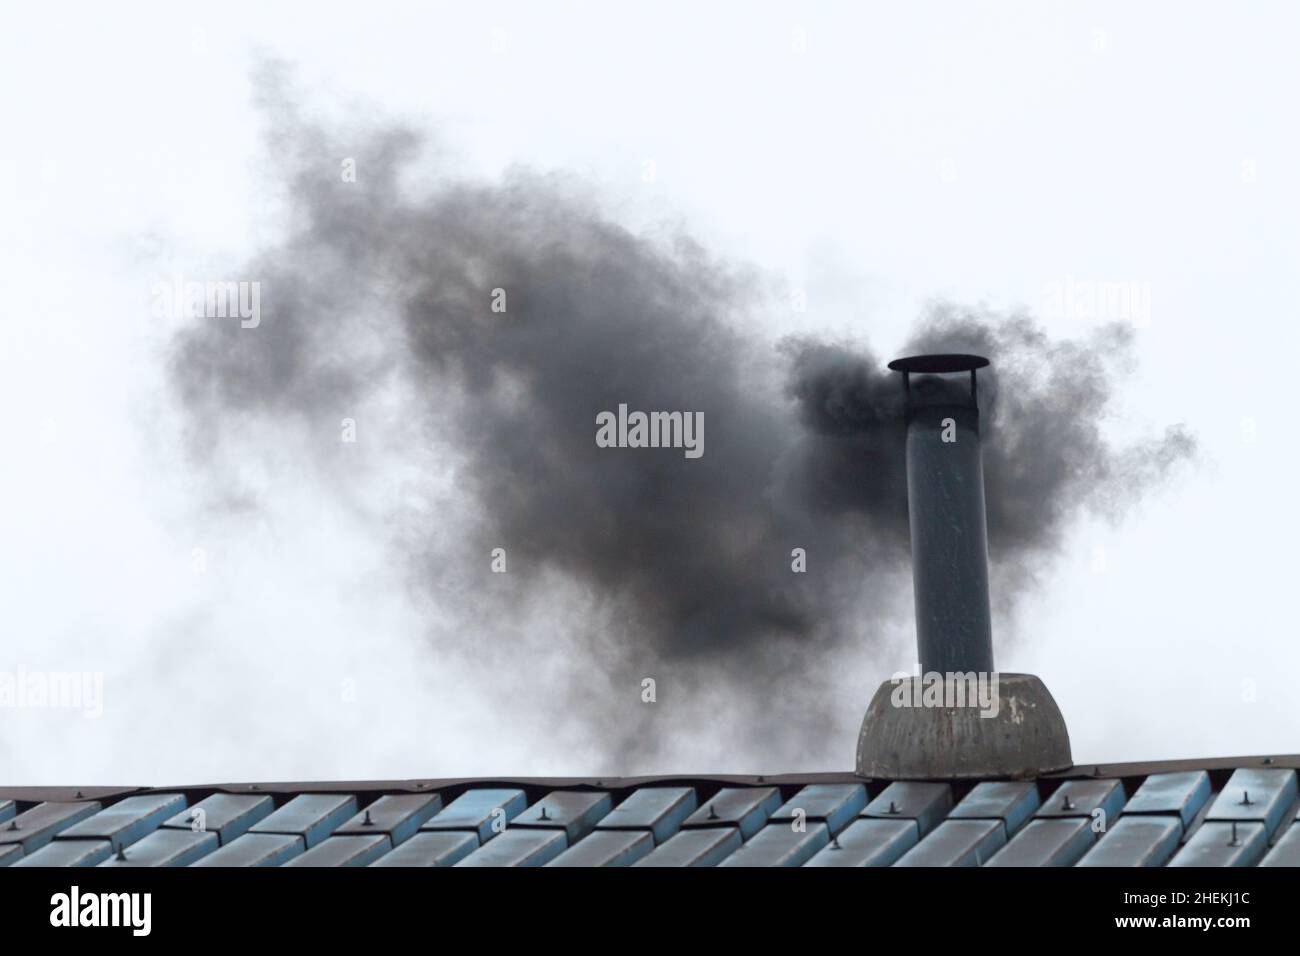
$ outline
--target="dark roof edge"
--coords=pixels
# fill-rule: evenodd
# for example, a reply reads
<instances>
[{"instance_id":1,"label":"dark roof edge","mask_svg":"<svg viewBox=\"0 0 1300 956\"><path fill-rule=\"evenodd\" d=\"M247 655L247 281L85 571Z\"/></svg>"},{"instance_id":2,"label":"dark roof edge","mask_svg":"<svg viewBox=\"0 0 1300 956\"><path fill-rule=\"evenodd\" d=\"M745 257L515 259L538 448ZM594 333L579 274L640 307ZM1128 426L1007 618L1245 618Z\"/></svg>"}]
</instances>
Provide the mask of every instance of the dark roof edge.
<instances>
[{"instance_id":1,"label":"dark roof edge","mask_svg":"<svg viewBox=\"0 0 1300 956\"><path fill-rule=\"evenodd\" d=\"M817 772L764 775L691 774L620 777L482 777L418 778L390 780L202 784L150 787L0 786L0 798L28 802L86 800L112 798L151 792L208 792L253 793L348 792L352 793L405 791L417 792L473 786L508 786L524 788L585 788L617 790L650 785L711 783L724 785L775 786L859 782L864 779L851 772ZM1043 775L1043 779L1061 779L1073 777L1123 777L1196 770L1229 770L1245 767L1270 767L1300 769L1300 754L1290 754L1076 765L1069 769Z\"/></svg>"}]
</instances>

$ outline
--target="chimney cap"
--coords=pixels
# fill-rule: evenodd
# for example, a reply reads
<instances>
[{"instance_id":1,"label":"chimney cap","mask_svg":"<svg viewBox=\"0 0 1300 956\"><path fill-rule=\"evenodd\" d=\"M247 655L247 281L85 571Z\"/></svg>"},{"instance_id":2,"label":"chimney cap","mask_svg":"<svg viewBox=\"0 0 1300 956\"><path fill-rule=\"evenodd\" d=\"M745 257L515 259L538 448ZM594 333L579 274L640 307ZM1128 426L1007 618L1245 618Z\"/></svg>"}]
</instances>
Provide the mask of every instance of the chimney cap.
<instances>
[{"instance_id":1,"label":"chimney cap","mask_svg":"<svg viewBox=\"0 0 1300 956\"><path fill-rule=\"evenodd\" d=\"M938 374L971 371L990 365L988 358L971 354L931 354L906 357L893 360L888 365L888 369L905 373Z\"/></svg>"}]
</instances>

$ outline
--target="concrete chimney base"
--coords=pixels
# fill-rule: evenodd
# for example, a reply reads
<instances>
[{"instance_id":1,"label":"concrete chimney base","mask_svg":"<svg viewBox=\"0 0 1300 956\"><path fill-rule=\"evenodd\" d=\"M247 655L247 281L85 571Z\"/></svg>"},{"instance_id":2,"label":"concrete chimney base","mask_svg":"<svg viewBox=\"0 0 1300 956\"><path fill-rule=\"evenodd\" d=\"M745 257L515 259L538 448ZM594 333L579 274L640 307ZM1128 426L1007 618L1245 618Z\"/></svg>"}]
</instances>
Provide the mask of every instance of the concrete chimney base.
<instances>
[{"instance_id":1,"label":"concrete chimney base","mask_svg":"<svg viewBox=\"0 0 1300 956\"><path fill-rule=\"evenodd\" d=\"M991 675L982 689L982 701L968 693L965 706L953 706L953 686L936 688L933 675L884 682L874 696L863 720L857 749L856 772L861 777L882 779L1028 778L1073 766L1066 724L1047 687L1035 675L1004 673Z\"/></svg>"}]
</instances>

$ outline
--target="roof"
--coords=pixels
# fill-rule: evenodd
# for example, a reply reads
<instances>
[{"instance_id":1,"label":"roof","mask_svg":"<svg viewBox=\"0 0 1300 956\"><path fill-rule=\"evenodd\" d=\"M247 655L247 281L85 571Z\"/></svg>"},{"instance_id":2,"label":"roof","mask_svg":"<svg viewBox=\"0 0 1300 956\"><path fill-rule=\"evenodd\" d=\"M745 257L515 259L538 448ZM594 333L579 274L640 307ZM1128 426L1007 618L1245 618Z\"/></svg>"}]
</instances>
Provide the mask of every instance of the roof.
<instances>
[{"instance_id":1,"label":"roof","mask_svg":"<svg viewBox=\"0 0 1300 956\"><path fill-rule=\"evenodd\" d=\"M236 785L159 788L0 788L0 865L33 866L815 866L1300 866L1299 755L1081 767L1029 781L874 781L838 773L775 776L467 779Z\"/></svg>"}]
</instances>

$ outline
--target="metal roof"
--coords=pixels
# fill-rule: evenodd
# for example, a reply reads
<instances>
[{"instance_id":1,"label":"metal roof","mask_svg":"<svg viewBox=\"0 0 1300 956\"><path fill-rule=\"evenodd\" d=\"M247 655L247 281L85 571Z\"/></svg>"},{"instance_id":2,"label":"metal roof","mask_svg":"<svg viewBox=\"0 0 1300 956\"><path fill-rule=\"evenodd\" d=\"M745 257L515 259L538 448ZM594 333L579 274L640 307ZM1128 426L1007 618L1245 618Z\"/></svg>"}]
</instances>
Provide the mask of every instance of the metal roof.
<instances>
[{"instance_id":1,"label":"metal roof","mask_svg":"<svg viewBox=\"0 0 1300 956\"><path fill-rule=\"evenodd\" d=\"M1266 757L1080 767L1030 781L873 781L846 774L576 779L419 780L345 783L259 784L156 788L0 788L0 865L39 866L893 866L1293 866L1300 863L1300 756Z\"/></svg>"}]
</instances>

